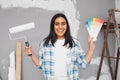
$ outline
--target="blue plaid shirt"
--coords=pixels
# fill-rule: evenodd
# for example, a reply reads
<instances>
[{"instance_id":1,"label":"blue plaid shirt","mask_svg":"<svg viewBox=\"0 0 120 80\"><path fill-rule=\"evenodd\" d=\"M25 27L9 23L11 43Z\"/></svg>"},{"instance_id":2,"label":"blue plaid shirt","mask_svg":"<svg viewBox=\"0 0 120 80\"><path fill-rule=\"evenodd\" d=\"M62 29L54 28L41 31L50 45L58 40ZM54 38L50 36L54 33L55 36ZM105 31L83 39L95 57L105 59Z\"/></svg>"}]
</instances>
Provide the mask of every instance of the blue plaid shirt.
<instances>
[{"instance_id":1,"label":"blue plaid shirt","mask_svg":"<svg viewBox=\"0 0 120 80\"><path fill-rule=\"evenodd\" d=\"M85 68L87 65L88 64L85 59L85 54L83 54L83 51L78 40L74 39L75 43L75 47L72 48L67 51L67 62L66 60L67 68L67 73L69 80L79 80L78 71L78 66L82 68ZM37 67L40 69L42 69L44 76L46 80L55 80L54 77L55 79L54 66L55 63L54 58L53 47L51 43L50 42L48 47L44 47L43 45L43 41L40 46L39 55L40 65Z\"/></svg>"}]
</instances>

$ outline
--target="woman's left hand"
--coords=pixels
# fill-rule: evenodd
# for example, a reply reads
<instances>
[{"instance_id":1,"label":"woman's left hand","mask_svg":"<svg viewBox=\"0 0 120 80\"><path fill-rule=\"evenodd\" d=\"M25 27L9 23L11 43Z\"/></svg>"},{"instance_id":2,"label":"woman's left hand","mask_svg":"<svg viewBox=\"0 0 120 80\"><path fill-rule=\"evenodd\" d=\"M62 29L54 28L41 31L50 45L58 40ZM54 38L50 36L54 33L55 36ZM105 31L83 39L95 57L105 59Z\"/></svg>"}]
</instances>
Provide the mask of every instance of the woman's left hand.
<instances>
[{"instance_id":1,"label":"woman's left hand","mask_svg":"<svg viewBox=\"0 0 120 80\"><path fill-rule=\"evenodd\" d=\"M95 41L94 43L93 38L89 37L88 38L88 45L90 52L92 50L93 51L95 47Z\"/></svg>"},{"instance_id":2,"label":"woman's left hand","mask_svg":"<svg viewBox=\"0 0 120 80\"><path fill-rule=\"evenodd\" d=\"M95 41L94 43L93 38L88 37L88 50L86 54L86 61L89 63L91 60L93 53L93 52L95 48Z\"/></svg>"}]
</instances>

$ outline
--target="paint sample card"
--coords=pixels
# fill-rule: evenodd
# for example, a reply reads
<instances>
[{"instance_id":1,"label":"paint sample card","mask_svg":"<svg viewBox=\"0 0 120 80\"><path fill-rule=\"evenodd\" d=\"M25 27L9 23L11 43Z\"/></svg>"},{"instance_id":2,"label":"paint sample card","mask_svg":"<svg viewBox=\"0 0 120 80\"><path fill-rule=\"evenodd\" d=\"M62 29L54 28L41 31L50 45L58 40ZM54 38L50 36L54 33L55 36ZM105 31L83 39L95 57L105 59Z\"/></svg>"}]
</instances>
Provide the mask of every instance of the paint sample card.
<instances>
[{"instance_id":1,"label":"paint sample card","mask_svg":"<svg viewBox=\"0 0 120 80\"><path fill-rule=\"evenodd\" d=\"M99 18L91 18L87 20L86 24L85 24L88 31L90 37L93 37L93 41L96 41L97 39L97 37L104 22L104 20Z\"/></svg>"}]
</instances>

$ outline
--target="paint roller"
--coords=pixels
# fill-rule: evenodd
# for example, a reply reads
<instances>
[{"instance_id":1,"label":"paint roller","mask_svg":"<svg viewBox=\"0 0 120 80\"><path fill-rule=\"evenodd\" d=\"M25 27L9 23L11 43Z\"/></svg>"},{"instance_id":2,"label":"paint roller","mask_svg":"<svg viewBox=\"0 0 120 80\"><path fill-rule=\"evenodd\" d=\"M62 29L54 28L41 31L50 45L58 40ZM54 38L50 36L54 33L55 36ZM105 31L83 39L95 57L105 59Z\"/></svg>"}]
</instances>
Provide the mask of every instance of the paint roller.
<instances>
[{"instance_id":1,"label":"paint roller","mask_svg":"<svg viewBox=\"0 0 120 80\"><path fill-rule=\"evenodd\" d=\"M36 28L35 27L35 26L34 22L30 22L32 23L28 23L21 25L10 28L9 27L9 32L10 34L9 34L10 40L14 40L24 38L25 39L25 43L28 48L29 46L29 42L27 40L26 36L24 36L16 38L12 38L10 35L11 34L15 34L21 32L32 29Z\"/></svg>"}]
</instances>

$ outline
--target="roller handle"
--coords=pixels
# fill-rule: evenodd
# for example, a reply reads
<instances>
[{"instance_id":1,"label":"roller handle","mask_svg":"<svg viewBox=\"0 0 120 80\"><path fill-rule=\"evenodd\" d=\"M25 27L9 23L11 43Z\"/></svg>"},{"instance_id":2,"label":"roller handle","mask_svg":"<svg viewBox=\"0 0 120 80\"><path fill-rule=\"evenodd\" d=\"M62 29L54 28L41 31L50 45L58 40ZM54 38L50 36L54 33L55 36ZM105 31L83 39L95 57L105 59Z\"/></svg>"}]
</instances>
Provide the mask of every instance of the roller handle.
<instances>
[{"instance_id":1,"label":"roller handle","mask_svg":"<svg viewBox=\"0 0 120 80\"><path fill-rule=\"evenodd\" d=\"M28 41L25 42L27 48L28 47L30 46ZM27 55L30 56L32 56L32 54Z\"/></svg>"},{"instance_id":2,"label":"roller handle","mask_svg":"<svg viewBox=\"0 0 120 80\"><path fill-rule=\"evenodd\" d=\"M28 47L30 46L28 41L25 42L27 48Z\"/></svg>"}]
</instances>

